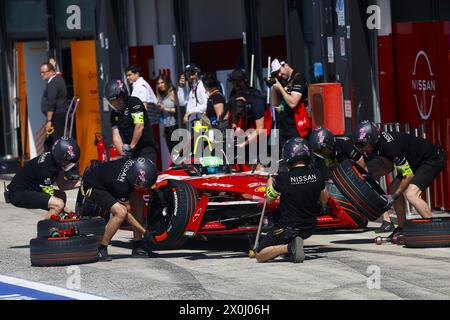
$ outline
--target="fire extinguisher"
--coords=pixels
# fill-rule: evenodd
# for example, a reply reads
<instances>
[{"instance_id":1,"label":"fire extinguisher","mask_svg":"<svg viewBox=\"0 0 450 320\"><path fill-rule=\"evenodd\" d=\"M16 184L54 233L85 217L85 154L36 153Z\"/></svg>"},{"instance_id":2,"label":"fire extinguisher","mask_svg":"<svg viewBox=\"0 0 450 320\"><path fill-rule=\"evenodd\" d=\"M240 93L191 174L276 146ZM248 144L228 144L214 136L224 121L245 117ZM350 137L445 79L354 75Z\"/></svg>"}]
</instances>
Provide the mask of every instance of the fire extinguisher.
<instances>
[{"instance_id":1,"label":"fire extinguisher","mask_svg":"<svg viewBox=\"0 0 450 320\"><path fill-rule=\"evenodd\" d=\"M105 144L103 140L103 137L101 133L96 133L95 136L95 141L94 143L97 148L97 156L99 161L106 162L108 161L107 154L107 149Z\"/></svg>"},{"instance_id":2,"label":"fire extinguisher","mask_svg":"<svg viewBox=\"0 0 450 320\"><path fill-rule=\"evenodd\" d=\"M110 160L112 161L117 160L118 156L120 155L118 150L112 145L111 145L109 149Z\"/></svg>"}]
</instances>

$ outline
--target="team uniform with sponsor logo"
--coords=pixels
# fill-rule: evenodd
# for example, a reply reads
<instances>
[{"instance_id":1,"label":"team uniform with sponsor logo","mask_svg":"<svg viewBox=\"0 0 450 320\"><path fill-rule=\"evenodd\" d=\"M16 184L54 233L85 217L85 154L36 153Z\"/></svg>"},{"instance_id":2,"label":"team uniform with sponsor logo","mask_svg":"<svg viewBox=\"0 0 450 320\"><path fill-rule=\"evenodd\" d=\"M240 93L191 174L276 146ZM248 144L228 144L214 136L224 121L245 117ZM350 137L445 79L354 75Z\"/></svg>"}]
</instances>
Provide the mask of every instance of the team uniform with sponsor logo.
<instances>
[{"instance_id":1,"label":"team uniform with sponsor logo","mask_svg":"<svg viewBox=\"0 0 450 320\"><path fill-rule=\"evenodd\" d=\"M415 174L411 184L417 186L423 193L431 185L434 180L441 172L445 167L446 157L443 149L422 138L409 134L401 133L382 133L380 144L378 151L378 155L392 161L398 173L398 179L403 179L406 175Z\"/></svg>"},{"instance_id":2,"label":"team uniform with sponsor logo","mask_svg":"<svg viewBox=\"0 0 450 320\"><path fill-rule=\"evenodd\" d=\"M134 188L130 184L127 179L127 175L135 161L131 159L118 159L120 160L93 165L92 168L86 170L82 180L82 194L88 199L94 202L101 207L105 209L111 209L117 202L124 203L128 202L130 196L133 192Z\"/></svg>"},{"instance_id":3,"label":"team uniform with sponsor logo","mask_svg":"<svg viewBox=\"0 0 450 320\"><path fill-rule=\"evenodd\" d=\"M47 210L49 209L48 205L49 201L52 196L56 197L66 202L66 194L62 191L54 190L53 185L62 169L60 167L55 161L51 153L49 152L43 154L27 163L22 170L17 173L8 187L11 203L16 207L28 209L38 209Z\"/></svg>"},{"instance_id":4,"label":"team uniform with sponsor logo","mask_svg":"<svg viewBox=\"0 0 450 320\"><path fill-rule=\"evenodd\" d=\"M151 128L149 121L145 115L145 108L141 100L135 97L130 97L127 101L125 106L119 111L111 110L111 124L113 129L117 128L124 144L131 145L136 124L144 124L144 131L142 136L135 148L132 151L132 157L144 157L149 158L154 162L156 162L156 157L157 147Z\"/></svg>"},{"instance_id":5,"label":"team uniform with sponsor logo","mask_svg":"<svg viewBox=\"0 0 450 320\"><path fill-rule=\"evenodd\" d=\"M288 93L295 95L301 95L302 97L299 106L293 109L283 100L280 106L280 114L278 118L279 122L280 138L280 147L281 149L288 140L294 137L300 137L307 138L310 132L310 129L301 128L300 124L298 122L300 116L306 119L307 115L305 105L308 98L308 88L306 80L304 76L294 71L292 78L288 80L288 86L285 88ZM303 132L298 132L302 130L306 130Z\"/></svg>"},{"instance_id":6,"label":"team uniform with sponsor logo","mask_svg":"<svg viewBox=\"0 0 450 320\"><path fill-rule=\"evenodd\" d=\"M320 211L319 200L321 193L325 188L325 182L319 170L308 167L297 167L288 172L282 172L275 178L273 183L268 192L269 197L276 198L281 195L275 227L262 241L258 249L259 252L268 247L290 244L296 237L300 237L304 240L309 238L313 233L316 227L317 221L317 217Z\"/></svg>"}]
</instances>

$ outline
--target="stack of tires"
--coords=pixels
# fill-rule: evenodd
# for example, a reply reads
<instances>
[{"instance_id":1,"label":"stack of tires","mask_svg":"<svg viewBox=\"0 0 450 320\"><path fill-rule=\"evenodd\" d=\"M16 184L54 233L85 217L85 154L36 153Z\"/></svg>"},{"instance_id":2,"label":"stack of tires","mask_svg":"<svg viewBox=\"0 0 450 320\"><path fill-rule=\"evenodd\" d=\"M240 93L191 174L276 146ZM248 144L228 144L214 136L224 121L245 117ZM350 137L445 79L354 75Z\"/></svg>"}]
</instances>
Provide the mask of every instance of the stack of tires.
<instances>
[{"instance_id":1,"label":"stack of tires","mask_svg":"<svg viewBox=\"0 0 450 320\"><path fill-rule=\"evenodd\" d=\"M403 237L404 245L408 248L431 248L450 247L450 218L444 218L420 219L414 220L410 220L405 223Z\"/></svg>"},{"instance_id":2,"label":"stack of tires","mask_svg":"<svg viewBox=\"0 0 450 320\"><path fill-rule=\"evenodd\" d=\"M97 216L97 218L78 218L70 220L61 221L53 220L46 220L38 222L38 231L37 238L30 241L30 257L32 266L62 266L92 263L98 261L98 246L102 238L105 231L105 220ZM68 230L73 228L79 231L79 235L68 237L51 238L51 230Z\"/></svg>"}]
</instances>

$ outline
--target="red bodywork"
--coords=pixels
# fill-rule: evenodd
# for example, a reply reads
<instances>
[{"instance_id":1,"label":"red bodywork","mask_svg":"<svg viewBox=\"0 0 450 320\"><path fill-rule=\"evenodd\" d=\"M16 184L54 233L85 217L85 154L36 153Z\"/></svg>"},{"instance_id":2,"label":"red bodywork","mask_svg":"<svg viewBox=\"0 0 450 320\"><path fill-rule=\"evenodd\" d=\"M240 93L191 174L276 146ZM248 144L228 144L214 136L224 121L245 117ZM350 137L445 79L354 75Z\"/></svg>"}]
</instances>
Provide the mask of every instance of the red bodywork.
<instances>
[{"instance_id":1,"label":"red bodywork","mask_svg":"<svg viewBox=\"0 0 450 320\"><path fill-rule=\"evenodd\" d=\"M158 179L158 183L171 179L184 181L194 186L200 199L185 232L185 236L191 238L198 236L235 236L256 234L261 213L263 208L266 191L268 176L252 173L251 168L244 166L232 166L234 173L223 173L208 175L194 175L189 165L185 166L172 167L162 173ZM317 229L358 229L362 227L354 222L333 198L329 200L330 211L328 214L323 214L318 217ZM266 212L267 216L275 214L279 201L272 204L267 205ZM148 200L151 192L145 192L141 195Z\"/></svg>"}]
</instances>

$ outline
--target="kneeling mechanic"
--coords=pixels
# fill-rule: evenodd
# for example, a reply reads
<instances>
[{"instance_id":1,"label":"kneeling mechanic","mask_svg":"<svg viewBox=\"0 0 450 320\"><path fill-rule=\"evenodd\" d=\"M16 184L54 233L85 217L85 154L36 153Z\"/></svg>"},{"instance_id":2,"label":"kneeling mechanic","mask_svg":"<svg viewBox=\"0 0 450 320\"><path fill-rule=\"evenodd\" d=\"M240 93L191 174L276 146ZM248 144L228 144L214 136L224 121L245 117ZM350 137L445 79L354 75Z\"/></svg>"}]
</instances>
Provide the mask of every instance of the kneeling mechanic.
<instances>
[{"instance_id":1,"label":"kneeling mechanic","mask_svg":"<svg viewBox=\"0 0 450 320\"><path fill-rule=\"evenodd\" d=\"M292 256L294 263L301 263L305 260L304 245L304 240L310 238L314 231L317 224L317 217L320 211L319 199L326 204L328 197L324 180L319 170L311 168L311 152L308 142L301 138L293 138L286 143L283 148L283 158L289 169L289 172L280 172L274 179L270 179L268 183L267 196L268 203L272 203L281 195L279 209L274 229L263 239L256 253L256 258L259 263L266 262L282 255L288 254Z\"/></svg>"}]
</instances>

